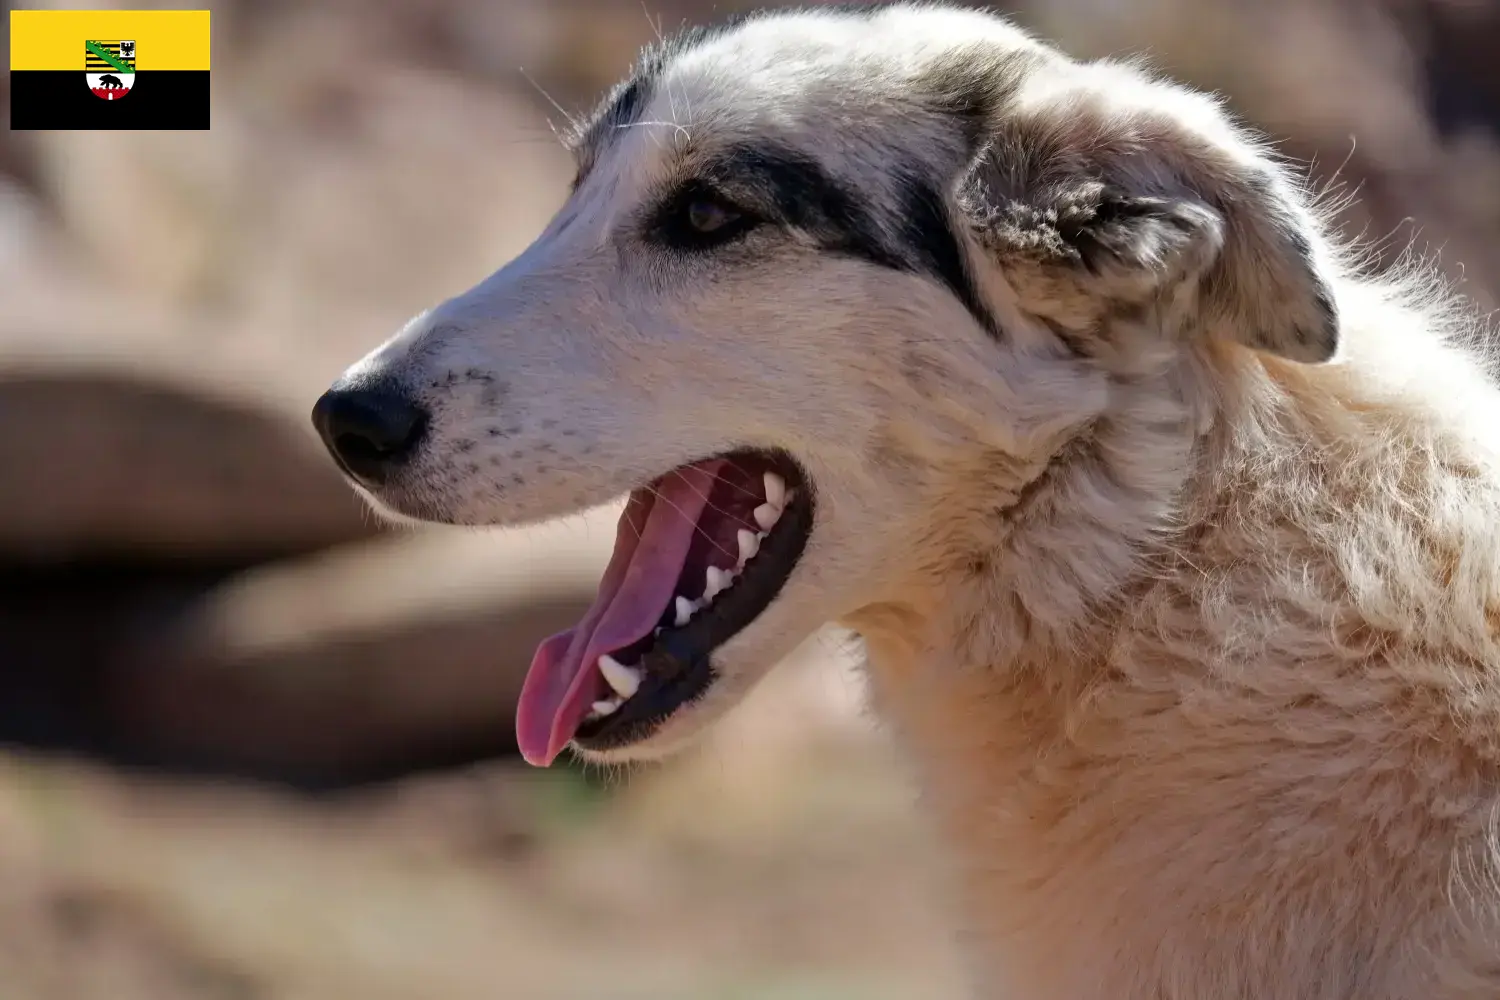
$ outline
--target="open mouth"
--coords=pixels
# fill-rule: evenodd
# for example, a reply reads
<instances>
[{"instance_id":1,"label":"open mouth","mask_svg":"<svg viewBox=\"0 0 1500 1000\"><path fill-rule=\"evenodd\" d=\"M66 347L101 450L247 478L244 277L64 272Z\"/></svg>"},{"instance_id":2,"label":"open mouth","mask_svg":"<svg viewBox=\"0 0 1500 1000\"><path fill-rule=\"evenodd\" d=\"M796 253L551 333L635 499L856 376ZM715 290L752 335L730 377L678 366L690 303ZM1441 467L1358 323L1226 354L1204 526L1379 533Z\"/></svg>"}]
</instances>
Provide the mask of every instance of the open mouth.
<instances>
[{"instance_id":1,"label":"open mouth","mask_svg":"<svg viewBox=\"0 0 1500 1000\"><path fill-rule=\"evenodd\" d=\"M570 741L586 749L608 750L645 740L677 710L700 697L715 680L710 653L750 624L768 607L794 569L812 529L812 493L799 467L785 454L746 451L686 465L633 492L620 519L614 551L593 606L577 626L546 639L537 650L521 694L517 722L518 744L527 762L547 766Z\"/></svg>"}]
</instances>

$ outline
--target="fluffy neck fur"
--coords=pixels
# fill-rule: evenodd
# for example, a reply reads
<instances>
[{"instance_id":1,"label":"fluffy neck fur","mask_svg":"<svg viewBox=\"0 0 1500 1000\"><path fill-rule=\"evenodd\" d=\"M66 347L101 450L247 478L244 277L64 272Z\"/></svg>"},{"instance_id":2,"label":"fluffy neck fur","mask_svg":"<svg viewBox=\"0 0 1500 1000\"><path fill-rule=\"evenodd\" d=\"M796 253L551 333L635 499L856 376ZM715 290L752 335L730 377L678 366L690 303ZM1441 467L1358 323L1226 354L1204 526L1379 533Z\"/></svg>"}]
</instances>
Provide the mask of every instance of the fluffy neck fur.
<instances>
[{"instance_id":1,"label":"fluffy neck fur","mask_svg":"<svg viewBox=\"0 0 1500 1000\"><path fill-rule=\"evenodd\" d=\"M1463 998L1500 995L1493 956L1500 877L1490 821L1500 797L1500 457L1482 434L1500 426L1500 400L1474 357L1445 342L1443 313L1401 287L1345 279L1338 288L1349 353L1337 366L1306 367L1210 344L1114 381L1109 407L1070 439L1024 491L997 484L989 511L963 486L965 518L941 529L947 558L900 602L869 608L852 622L866 637L876 707L917 761L924 792L952 849L975 975L991 995L1034 998L1149 997Z\"/></svg>"}]
</instances>

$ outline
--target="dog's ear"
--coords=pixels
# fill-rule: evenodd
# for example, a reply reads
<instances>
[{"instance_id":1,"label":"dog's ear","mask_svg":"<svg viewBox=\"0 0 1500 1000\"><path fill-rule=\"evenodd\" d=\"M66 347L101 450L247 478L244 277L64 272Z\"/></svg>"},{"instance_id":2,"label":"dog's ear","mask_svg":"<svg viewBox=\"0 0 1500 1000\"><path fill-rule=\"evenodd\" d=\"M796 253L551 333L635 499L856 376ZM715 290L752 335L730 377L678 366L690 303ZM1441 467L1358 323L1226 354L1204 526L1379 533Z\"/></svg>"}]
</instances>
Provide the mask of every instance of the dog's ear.
<instances>
[{"instance_id":1,"label":"dog's ear","mask_svg":"<svg viewBox=\"0 0 1500 1000\"><path fill-rule=\"evenodd\" d=\"M1304 363L1329 362L1339 347L1339 322L1325 256L1313 218L1280 168L1244 141L1211 104L1164 85L1154 85L1176 100L1124 111L1107 95L1085 90L1020 113L1000 109L977 144L958 189L958 199L979 243L1003 266L1026 267L1040 274L1039 288L1068 287L1105 305L1156 302L1174 309L1179 323L1190 331L1232 339L1256 349ZM1142 76L1131 79L1142 96L1154 93ZM1208 118L1208 129L1181 112L1184 107Z\"/></svg>"}]
</instances>

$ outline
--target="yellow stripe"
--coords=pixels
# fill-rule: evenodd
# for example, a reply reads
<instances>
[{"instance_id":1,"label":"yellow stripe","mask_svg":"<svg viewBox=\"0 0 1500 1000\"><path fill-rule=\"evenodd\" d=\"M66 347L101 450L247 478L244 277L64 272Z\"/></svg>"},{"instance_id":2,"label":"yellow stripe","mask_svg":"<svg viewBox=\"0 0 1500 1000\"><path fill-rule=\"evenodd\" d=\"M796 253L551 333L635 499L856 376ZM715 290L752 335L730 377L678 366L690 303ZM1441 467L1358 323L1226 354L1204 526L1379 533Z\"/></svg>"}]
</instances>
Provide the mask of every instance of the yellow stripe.
<instances>
[{"instance_id":1,"label":"yellow stripe","mask_svg":"<svg viewBox=\"0 0 1500 1000\"><path fill-rule=\"evenodd\" d=\"M93 11L12 10L10 14L10 67L11 71L85 70L85 40L134 40L136 44L136 70L143 72L154 70L208 70L210 66L210 14L209 10Z\"/></svg>"}]
</instances>

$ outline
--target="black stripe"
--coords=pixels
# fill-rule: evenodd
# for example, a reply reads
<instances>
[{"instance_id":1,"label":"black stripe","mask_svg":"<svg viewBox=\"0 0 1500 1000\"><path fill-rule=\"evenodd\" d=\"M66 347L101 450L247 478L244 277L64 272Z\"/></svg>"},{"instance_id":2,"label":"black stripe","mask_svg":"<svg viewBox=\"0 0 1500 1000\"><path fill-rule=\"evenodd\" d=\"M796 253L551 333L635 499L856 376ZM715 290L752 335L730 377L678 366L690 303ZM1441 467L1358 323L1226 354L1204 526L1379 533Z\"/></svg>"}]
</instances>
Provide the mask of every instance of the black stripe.
<instances>
[{"instance_id":1,"label":"black stripe","mask_svg":"<svg viewBox=\"0 0 1500 1000\"><path fill-rule=\"evenodd\" d=\"M765 142L731 146L704 171L709 182L738 200L743 200L774 222L799 229L814 238L822 250L863 258L881 266L901 268L900 258L884 245L878 224L855 194L827 173L816 159L779 143Z\"/></svg>"},{"instance_id":2,"label":"black stripe","mask_svg":"<svg viewBox=\"0 0 1500 1000\"><path fill-rule=\"evenodd\" d=\"M827 173L816 159L779 143L765 142L731 147L686 187L704 183L773 222L808 233L823 251L855 257L892 270L929 276L951 292L989 333L999 337L999 326L978 292L943 194L917 169L897 170L894 176L899 204L896 217L884 226L856 192Z\"/></svg>"},{"instance_id":3,"label":"black stripe","mask_svg":"<svg viewBox=\"0 0 1500 1000\"><path fill-rule=\"evenodd\" d=\"M688 201L706 195L731 202L756 220L806 234L822 251L860 258L884 267L909 271L915 269L884 244L878 223L854 193L828 174L817 160L781 143L765 141L728 146L694 176L683 180L663 198L647 223L646 239L676 250L703 249L702 241L676 238L674 221ZM723 241L713 240L706 245L713 248Z\"/></svg>"},{"instance_id":4,"label":"black stripe","mask_svg":"<svg viewBox=\"0 0 1500 1000\"><path fill-rule=\"evenodd\" d=\"M210 125L210 84L208 71L154 71L136 74L130 93L110 102L92 95L83 72L76 70L59 71L11 71L10 78L11 129L74 129L97 130L132 129L208 129Z\"/></svg>"},{"instance_id":5,"label":"black stripe","mask_svg":"<svg viewBox=\"0 0 1500 1000\"><path fill-rule=\"evenodd\" d=\"M942 193L918 172L909 170L898 173L898 196L901 203L899 234L907 256L922 271L946 286L985 329L998 338L1000 334L998 323L985 305L974 282L965 254L952 224L952 218Z\"/></svg>"}]
</instances>

